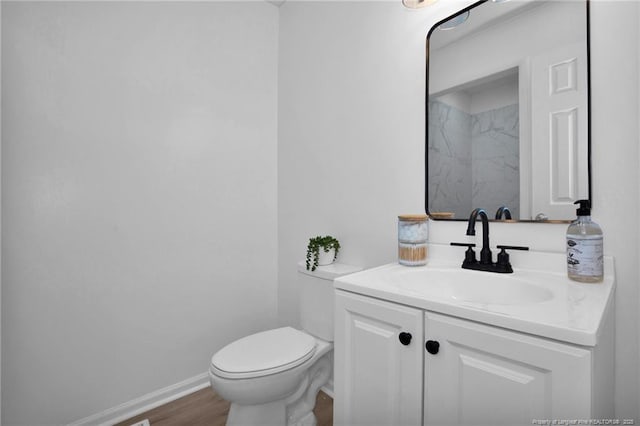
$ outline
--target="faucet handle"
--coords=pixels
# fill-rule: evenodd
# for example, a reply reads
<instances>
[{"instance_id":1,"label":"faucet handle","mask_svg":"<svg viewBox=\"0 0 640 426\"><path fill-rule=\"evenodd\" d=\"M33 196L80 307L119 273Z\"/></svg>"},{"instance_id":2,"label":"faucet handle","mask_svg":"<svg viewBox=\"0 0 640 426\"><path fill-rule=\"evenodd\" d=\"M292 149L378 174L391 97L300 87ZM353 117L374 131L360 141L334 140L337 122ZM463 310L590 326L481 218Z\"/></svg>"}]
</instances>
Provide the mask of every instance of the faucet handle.
<instances>
[{"instance_id":1,"label":"faucet handle","mask_svg":"<svg viewBox=\"0 0 640 426\"><path fill-rule=\"evenodd\" d=\"M454 242L450 242L451 247L452 246L470 247L474 247L477 245L474 243L466 243Z\"/></svg>"},{"instance_id":2,"label":"faucet handle","mask_svg":"<svg viewBox=\"0 0 640 426\"><path fill-rule=\"evenodd\" d=\"M510 262L509 254L506 251L507 249L512 250L529 250L529 247L519 246L497 245L496 247L501 250L497 257L496 267L502 271L500 272L512 273L513 271Z\"/></svg>"},{"instance_id":3,"label":"faucet handle","mask_svg":"<svg viewBox=\"0 0 640 426\"><path fill-rule=\"evenodd\" d=\"M450 245L452 246L456 246L467 247L467 250L465 252L465 258L463 263L463 267L470 264L474 264L477 263L476 255L474 250L472 249L477 245L474 243L467 243L451 242Z\"/></svg>"},{"instance_id":4,"label":"faucet handle","mask_svg":"<svg viewBox=\"0 0 640 426\"><path fill-rule=\"evenodd\" d=\"M515 250L528 251L529 249L529 247L523 246L519 246L501 245L500 245L495 246L499 249L503 250L501 251L508 250Z\"/></svg>"}]
</instances>

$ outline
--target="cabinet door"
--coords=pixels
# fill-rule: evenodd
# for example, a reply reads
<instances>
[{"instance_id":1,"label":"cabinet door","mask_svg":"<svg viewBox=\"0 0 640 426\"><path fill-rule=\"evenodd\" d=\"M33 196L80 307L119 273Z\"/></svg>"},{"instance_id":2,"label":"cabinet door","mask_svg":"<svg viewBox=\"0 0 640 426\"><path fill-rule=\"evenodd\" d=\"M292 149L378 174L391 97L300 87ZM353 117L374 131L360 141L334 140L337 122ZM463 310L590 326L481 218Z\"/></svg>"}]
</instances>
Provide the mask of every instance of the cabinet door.
<instances>
[{"instance_id":1,"label":"cabinet door","mask_svg":"<svg viewBox=\"0 0 640 426\"><path fill-rule=\"evenodd\" d=\"M423 335L423 312L417 309L337 290L336 295L335 347L334 410L335 425L422 425ZM406 334L402 336L404 343L400 341L400 333L411 333L410 343Z\"/></svg>"},{"instance_id":2,"label":"cabinet door","mask_svg":"<svg viewBox=\"0 0 640 426\"><path fill-rule=\"evenodd\" d=\"M591 352L585 349L523 334L438 314L427 312L425 316L425 339L440 342L439 351L435 354L425 353L425 425L531 425L534 419L591 419Z\"/></svg>"}]
</instances>

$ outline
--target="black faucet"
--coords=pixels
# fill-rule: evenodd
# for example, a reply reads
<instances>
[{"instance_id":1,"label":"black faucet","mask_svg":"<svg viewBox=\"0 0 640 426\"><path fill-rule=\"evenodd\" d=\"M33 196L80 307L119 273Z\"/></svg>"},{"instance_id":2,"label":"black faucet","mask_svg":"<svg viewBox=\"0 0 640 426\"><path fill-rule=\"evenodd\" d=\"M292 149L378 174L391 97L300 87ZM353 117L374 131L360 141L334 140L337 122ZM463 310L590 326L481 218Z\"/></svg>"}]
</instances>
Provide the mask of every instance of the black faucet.
<instances>
[{"instance_id":1,"label":"black faucet","mask_svg":"<svg viewBox=\"0 0 640 426\"><path fill-rule=\"evenodd\" d=\"M501 220L503 215L506 220L511 220L512 218L511 212L510 212L509 208L505 206L500 206L496 212L495 219L497 220Z\"/></svg>"},{"instance_id":2,"label":"black faucet","mask_svg":"<svg viewBox=\"0 0 640 426\"><path fill-rule=\"evenodd\" d=\"M480 255L480 261L478 262L473 248L475 243L451 243L452 246L463 246L467 247L464 260L461 268L483 271L501 273L512 273L513 270L509 260L509 255L506 251L507 249L524 250L528 250L528 247L498 245L497 248L501 250L497 257L497 262L493 264L491 251L489 247L489 219L484 209L476 208L472 212L469 218L466 235L471 236L475 236L475 224L478 216L480 216L483 227L483 243Z\"/></svg>"},{"instance_id":3,"label":"black faucet","mask_svg":"<svg viewBox=\"0 0 640 426\"><path fill-rule=\"evenodd\" d=\"M480 208L475 208L471 213L468 223L468 227L466 233L467 236L475 236L475 225L477 216L480 216L482 222L483 236L483 243L480 255L480 264L492 264L492 255L491 251L489 247L489 222L488 217L485 211Z\"/></svg>"}]
</instances>

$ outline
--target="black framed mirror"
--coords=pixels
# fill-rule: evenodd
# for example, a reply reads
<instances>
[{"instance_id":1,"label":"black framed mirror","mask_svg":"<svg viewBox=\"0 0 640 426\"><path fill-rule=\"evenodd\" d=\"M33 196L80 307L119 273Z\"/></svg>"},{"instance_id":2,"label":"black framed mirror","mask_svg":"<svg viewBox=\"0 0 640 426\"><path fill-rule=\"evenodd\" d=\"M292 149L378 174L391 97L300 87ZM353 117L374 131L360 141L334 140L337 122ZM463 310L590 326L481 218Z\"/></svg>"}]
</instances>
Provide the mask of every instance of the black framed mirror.
<instances>
[{"instance_id":1,"label":"black framed mirror","mask_svg":"<svg viewBox=\"0 0 640 426\"><path fill-rule=\"evenodd\" d=\"M491 217L518 221L569 221L575 217L574 200L591 199L590 144L589 24L589 1L492 1L482 0L435 24L428 33L426 46L427 84L426 106L425 193L426 212L434 219L465 220L474 208L484 208Z\"/></svg>"}]
</instances>

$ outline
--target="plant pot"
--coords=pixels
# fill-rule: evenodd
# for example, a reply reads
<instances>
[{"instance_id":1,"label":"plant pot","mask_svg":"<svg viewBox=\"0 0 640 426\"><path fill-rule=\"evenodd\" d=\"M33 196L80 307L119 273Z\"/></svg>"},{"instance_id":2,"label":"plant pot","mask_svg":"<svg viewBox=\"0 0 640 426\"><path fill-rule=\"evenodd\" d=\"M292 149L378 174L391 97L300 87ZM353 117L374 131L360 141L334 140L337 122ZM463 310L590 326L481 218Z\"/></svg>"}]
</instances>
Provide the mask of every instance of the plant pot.
<instances>
[{"instance_id":1,"label":"plant pot","mask_svg":"<svg viewBox=\"0 0 640 426\"><path fill-rule=\"evenodd\" d=\"M335 249L333 248L329 249L329 251L325 252L324 248L320 247L318 254L318 266L324 266L332 264L334 261L335 253Z\"/></svg>"}]
</instances>

